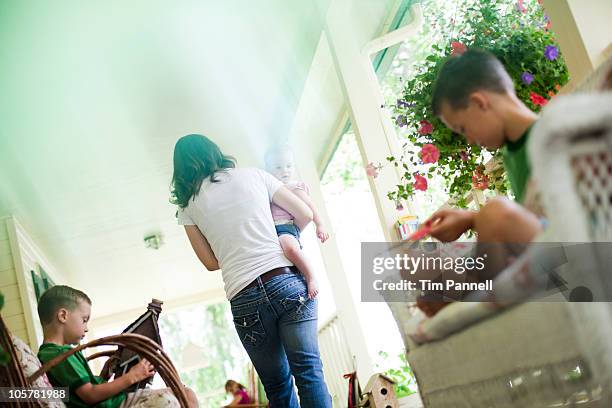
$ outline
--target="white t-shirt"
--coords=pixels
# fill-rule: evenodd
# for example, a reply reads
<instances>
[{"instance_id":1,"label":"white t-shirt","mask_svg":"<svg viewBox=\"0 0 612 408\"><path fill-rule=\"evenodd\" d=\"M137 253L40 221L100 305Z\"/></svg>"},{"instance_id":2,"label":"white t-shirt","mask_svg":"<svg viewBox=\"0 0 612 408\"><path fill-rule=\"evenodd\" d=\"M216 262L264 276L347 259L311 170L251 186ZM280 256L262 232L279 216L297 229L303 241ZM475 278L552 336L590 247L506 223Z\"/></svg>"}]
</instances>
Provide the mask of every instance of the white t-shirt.
<instances>
[{"instance_id":1,"label":"white t-shirt","mask_svg":"<svg viewBox=\"0 0 612 408\"><path fill-rule=\"evenodd\" d=\"M215 177L219 182L211 183L210 178L203 181L199 194L190 200L187 207L178 211L178 223L182 225L196 225L208 241L218 261L222 272L227 298L231 300L237 293L262 274L275 268L293 265L284 255L279 243L271 213L270 205L273 195L283 184L267 172L256 168L243 168L241 169L229 169L225 172L216 172Z\"/></svg>"}]
</instances>

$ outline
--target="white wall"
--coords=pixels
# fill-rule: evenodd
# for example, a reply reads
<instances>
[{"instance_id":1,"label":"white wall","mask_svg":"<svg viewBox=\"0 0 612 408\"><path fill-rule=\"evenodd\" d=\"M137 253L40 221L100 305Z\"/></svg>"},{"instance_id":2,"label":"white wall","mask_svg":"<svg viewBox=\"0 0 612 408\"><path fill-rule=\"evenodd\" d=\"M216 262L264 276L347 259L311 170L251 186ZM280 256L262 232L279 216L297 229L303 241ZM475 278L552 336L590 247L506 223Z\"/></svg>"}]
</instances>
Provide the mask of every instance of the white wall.
<instances>
[{"instance_id":1,"label":"white wall","mask_svg":"<svg viewBox=\"0 0 612 408\"><path fill-rule=\"evenodd\" d=\"M607 47L612 43L612 0L568 0L568 3L580 32L585 47L589 57L594 67L600 64L602 56Z\"/></svg>"},{"instance_id":2,"label":"white wall","mask_svg":"<svg viewBox=\"0 0 612 408\"><path fill-rule=\"evenodd\" d=\"M6 220L9 218L0 218L0 292L2 292L5 298L5 304L1 312L4 320L9 330L15 335L27 341L28 337L25 322L21 297L17 281L17 276L13 259Z\"/></svg>"},{"instance_id":3,"label":"white wall","mask_svg":"<svg viewBox=\"0 0 612 408\"><path fill-rule=\"evenodd\" d=\"M56 284L62 284L66 283L62 275L58 273L22 226L18 223L14 217L5 217L0 219L0 291L4 292L6 304L1 313L11 333L18 336L28 343L33 350L37 350L43 339L42 331L37 314L37 305L34 286L31 275L31 271L38 272L40 265Z\"/></svg>"},{"instance_id":4,"label":"white wall","mask_svg":"<svg viewBox=\"0 0 612 408\"><path fill-rule=\"evenodd\" d=\"M552 24L552 29L560 46L569 70L570 81L563 91L569 92L577 86L586 78L603 62L607 54L611 53L612 43L612 0L544 0L544 7Z\"/></svg>"}]
</instances>

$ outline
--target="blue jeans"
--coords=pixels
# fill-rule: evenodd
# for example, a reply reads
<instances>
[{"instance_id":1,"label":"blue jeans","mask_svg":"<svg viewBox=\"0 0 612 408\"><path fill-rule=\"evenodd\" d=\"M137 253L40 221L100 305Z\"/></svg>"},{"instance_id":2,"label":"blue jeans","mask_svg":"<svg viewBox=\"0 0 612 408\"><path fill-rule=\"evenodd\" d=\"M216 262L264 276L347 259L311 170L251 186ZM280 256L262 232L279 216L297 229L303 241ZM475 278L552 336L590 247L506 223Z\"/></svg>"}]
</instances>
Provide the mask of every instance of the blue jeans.
<instances>
[{"instance_id":1,"label":"blue jeans","mask_svg":"<svg viewBox=\"0 0 612 408\"><path fill-rule=\"evenodd\" d=\"M262 284L261 278L257 278L257 286L242 291L230 301L235 328L264 386L271 408L332 408L331 399L324 378L317 340L317 300L308 300L306 283L300 274L281 274ZM300 399L298 403L292 376L296 382Z\"/></svg>"}]
</instances>

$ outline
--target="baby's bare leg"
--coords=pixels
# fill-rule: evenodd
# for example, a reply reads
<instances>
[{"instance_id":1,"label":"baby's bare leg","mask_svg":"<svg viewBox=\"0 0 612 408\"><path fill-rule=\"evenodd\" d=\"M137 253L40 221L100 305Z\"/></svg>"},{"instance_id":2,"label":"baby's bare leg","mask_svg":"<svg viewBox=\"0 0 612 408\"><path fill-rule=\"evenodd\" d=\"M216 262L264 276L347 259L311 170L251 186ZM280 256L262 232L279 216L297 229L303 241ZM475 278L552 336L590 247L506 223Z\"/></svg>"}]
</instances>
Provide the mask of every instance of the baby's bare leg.
<instances>
[{"instance_id":1,"label":"baby's bare leg","mask_svg":"<svg viewBox=\"0 0 612 408\"><path fill-rule=\"evenodd\" d=\"M279 241L285 255L300 271L303 275L306 281L308 289L308 295L311 300L316 297L319 289L318 284L311 266L303 252L300 248L299 242L292 235L286 234L279 235Z\"/></svg>"}]
</instances>

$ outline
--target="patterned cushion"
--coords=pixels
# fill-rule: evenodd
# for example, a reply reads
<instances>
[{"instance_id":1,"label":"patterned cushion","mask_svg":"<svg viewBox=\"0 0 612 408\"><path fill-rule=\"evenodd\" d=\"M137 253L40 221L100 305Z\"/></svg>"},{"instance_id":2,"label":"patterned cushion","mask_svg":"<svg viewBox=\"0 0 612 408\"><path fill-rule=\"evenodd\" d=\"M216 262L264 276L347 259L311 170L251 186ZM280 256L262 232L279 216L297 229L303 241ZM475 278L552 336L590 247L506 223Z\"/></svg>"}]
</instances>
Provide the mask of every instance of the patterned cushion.
<instances>
[{"instance_id":1,"label":"patterned cushion","mask_svg":"<svg viewBox=\"0 0 612 408\"><path fill-rule=\"evenodd\" d=\"M178 401L172 392L168 387L163 389L142 389L132 393L127 394L127 398L121 406L120 408L180 408Z\"/></svg>"},{"instance_id":2,"label":"patterned cushion","mask_svg":"<svg viewBox=\"0 0 612 408\"><path fill-rule=\"evenodd\" d=\"M28 377L33 374L41 367L41 363L37 356L32 351L26 343L16 336L10 335L20 364L26 376ZM32 383L32 387L51 388L52 386L45 373ZM43 407L52 408L66 408L63 402L42 402Z\"/></svg>"}]
</instances>

